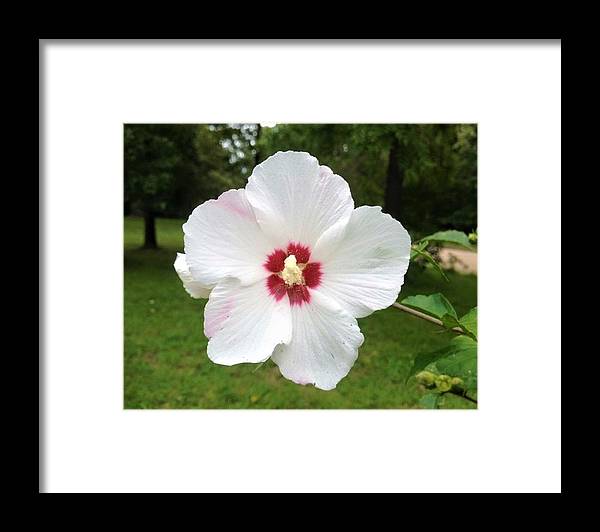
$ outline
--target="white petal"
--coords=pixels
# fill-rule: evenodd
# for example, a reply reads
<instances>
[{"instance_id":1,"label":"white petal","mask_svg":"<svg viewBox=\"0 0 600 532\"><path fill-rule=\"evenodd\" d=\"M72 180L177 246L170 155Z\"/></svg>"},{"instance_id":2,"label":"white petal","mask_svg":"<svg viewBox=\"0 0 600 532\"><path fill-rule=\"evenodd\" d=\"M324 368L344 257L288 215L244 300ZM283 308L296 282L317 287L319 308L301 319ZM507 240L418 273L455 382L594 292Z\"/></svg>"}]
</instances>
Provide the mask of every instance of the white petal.
<instances>
[{"instance_id":1,"label":"white petal","mask_svg":"<svg viewBox=\"0 0 600 532\"><path fill-rule=\"evenodd\" d=\"M293 332L291 343L278 346L273 354L272 359L279 367L283 376L299 384L313 383L318 389L329 390L334 389L339 381L346 376L357 358L358 350L364 339L354 318L333 301L313 290L310 303L291 307Z\"/></svg>"},{"instance_id":2,"label":"white petal","mask_svg":"<svg viewBox=\"0 0 600 532\"><path fill-rule=\"evenodd\" d=\"M352 315L358 318L367 316L374 311L388 307L396 300L404 280L404 276L409 266L411 243L410 235L399 222L387 214L382 213L380 207L363 206L355 209L347 226L344 237L330 255L322 257L322 273L321 284L317 289L340 304Z\"/></svg>"},{"instance_id":3,"label":"white petal","mask_svg":"<svg viewBox=\"0 0 600 532\"><path fill-rule=\"evenodd\" d=\"M330 169L319 165L318 160L306 152L277 152L255 168L249 180L246 188L248 200L254 209L258 222L266 233L273 237L281 248L291 241L299 242L313 248L322 234L330 228L337 224L345 227L353 209L353 202L347 182L341 177L332 173Z\"/></svg>"},{"instance_id":4,"label":"white petal","mask_svg":"<svg viewBox=\"0 0 600 532\"><path fill-rule=\"evenodd\" d=\"M237 280L228 278L218 284L212 291L204 313L204 327L205 335L210 338L207 349L209 358L217 364L232 365L245 362L254 363L262 362L269 358L277 345L290 341L292 331L291 324L290 304L287 297L277 302L268 292L265 279L248 286L242 286Z\"/></svg>"},{"instance_id":5,"label":"white petal","mask_svg":"<svg viewBox=\"0 0 600 532\"><path fill-rule=\"evenodd\" d=\"M174 267L182 282L185 289L192 298L208 298L211 290L211 287L203 285L203 284L194 280L191 274L187 263L185 254L177 253L177 257L174 263Z\"/></svg>"},{"instance_id":6,"label":"white petal","mask_svg":"<svg viewBox=\"0 0 600 532\"><path fill-rule=\"evenodd\" d=\"M265 272L262 265L273 248L257 223L253 210L247 200L244 189L226 191L216 200L210 200L197 207L183 226L186 257L190 271L194 279L206 285L214 285L227 276L235 277L245 284L250 284L264 277Z\"/></svg>"}]
</instances>

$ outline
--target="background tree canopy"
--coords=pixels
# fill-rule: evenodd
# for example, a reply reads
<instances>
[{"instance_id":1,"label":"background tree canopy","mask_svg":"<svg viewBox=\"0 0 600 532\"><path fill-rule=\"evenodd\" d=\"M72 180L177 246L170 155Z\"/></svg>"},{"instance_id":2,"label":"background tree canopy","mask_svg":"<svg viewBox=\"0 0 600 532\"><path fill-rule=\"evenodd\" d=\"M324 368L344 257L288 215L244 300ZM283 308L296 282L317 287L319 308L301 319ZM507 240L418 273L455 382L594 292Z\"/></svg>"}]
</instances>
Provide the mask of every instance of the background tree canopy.
<instances>
[{"instance_id":1,"label":"background tree canopy","mask_svg":"<svg viewBox=\"0 0 600 532\"><path fill-rule=\"evenodd\" d=\"M196 206L228 189L243 187L255 165L279 150L307 151L349 182L356 206L365 204L379 205L403 223L414 238L439 229L456 229L469 232L477 228L477 128L475 124L278 124L271 128L256 124L161 125L151 124L126 124L124 130L125 213L143 215L145 222L145 247L157 247L154 223L156 217L186 218Z\"/></svg>"}]
</instances>

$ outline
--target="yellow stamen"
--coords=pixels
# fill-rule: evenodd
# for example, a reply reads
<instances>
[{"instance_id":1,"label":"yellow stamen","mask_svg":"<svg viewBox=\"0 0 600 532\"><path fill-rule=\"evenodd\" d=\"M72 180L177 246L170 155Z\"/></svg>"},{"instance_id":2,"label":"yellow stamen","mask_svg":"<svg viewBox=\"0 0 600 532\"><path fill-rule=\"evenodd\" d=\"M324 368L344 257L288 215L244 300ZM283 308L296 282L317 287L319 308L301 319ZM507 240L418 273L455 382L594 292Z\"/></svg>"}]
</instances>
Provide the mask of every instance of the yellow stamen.
<instances>
[{"instance_id":1,"label":"yellow stamen","mask_svg":"<svg viewBox=\"0 0 600 532\"><path fill-rule=\"evenodd\" d=\"M302 272L300 268L297 264L296 257L292 254L284 260L284 268L281 275L285 283L290 286L303 283L303 279Z\"/></svg>"}]
</instances>

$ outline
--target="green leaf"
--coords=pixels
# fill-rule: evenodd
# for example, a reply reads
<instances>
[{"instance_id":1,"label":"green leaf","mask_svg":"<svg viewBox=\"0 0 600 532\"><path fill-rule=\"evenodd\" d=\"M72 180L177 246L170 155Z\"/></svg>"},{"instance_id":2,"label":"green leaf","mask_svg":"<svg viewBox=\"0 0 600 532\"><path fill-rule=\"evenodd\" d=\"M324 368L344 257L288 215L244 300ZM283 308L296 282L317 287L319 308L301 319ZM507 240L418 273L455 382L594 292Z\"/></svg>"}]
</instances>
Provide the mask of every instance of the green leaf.
<instances>
[{"instance_id":1,"label":"green leaf","mask_svg":"<svg viewBox=\"0 0 600 532\"><path fill-rule=\"evenodd\" d=\"M442 321L445 327L449 329L452 329L460 326L459 322L456 318L452 316L447 315L442 318Z\"/></svg>"},{"instance_id":2,"label":"green leaf","mask_svg":"<svg viewBox=\"0 0 600 532\"><path fill-rule=\"evenodd\" d=\"M431 254L424 250L427 244L427 242L420 244L423 245L424 243L423 249L420 249L420 247L412 247L411 253L410 260L413 260L418 257L421 257L431 264L434 268L445 280L449 282L449 279L444 271L439 264L433 257Z\"/></svg>"},{"instance_id":3,"label":"green leaf","mask_svg":"<svg viewBox=\"0 0 600 532\"><path fill-rule=\"evenodd\" d=\"M450 345L454 350L477 349L477 342L471 338L463 335L459 335L452 338L450 342Z\"/></svg>"},{"instance_id":4,"label":"green leaf","mask_svg":"<svg viewBox=\"0 0 600 532\"><path fill-rule=\"evenodd\" d=\"M477 340L477 307L475 307L472 309L459 320L460 327L466 332L475 340Z\"/></svg>"},{"instance_id":5,"label":"green leaf","mask_svg":"<svg viewBox=\"0 0 600 532\"><path fill-rule=\"evenodd\" d=\"M446 327L451 328L459 325L458 317L454 308L448 300L440 293L429 295L424 295L410 296L401 301L402 304L413 309L418 310L430 316L438 319L442 321Z\"/></svg>"},{"instance_id":6,"label":"green leaf","mask_svg":"<svg viewBox=\"0 0 600 532\"><path fill-rule=\"evenodd\" d=\"M443 348L432 352L418 354L413 361L413 364L405 381L407 381L413 376L417 374L436 361L440 358L448 354L448 346Z\"/></svg>"},{"instance_id":7,"label":"green leaf","mask_svg":"<svg viewBox=\"0 0 600 532\"><path fill-rule=\"evenodd\" d=\"M471 338L466 336L457 336L450 341L448 345L438 350L431 352L418 354L415 358L406 380L424 370L433 371L433 372L463 379L466 388L471 389L476 388L477 380L477 342Z\"/></svg>"},{"instance_id":8,"label":"green leaf","mask_svg":"<svg viewBox=\"0 0 600 532\"><path fill-rule=\"evenodd\" d=\"M436 359L435 364L435 369L439 372L443 374L455 377L460 377L465 383L465 387L470 390L476 389L477 383L477 342L471 338L464 336L460 336L452 339L449 346L447 354Z\"/></svg>"},{"instance_id":9,"label":"green leaf","mask_svg":"<svg viewBox=\"0 0 600 532\"><path fill-rule=\"evenodd\" d=\"M413 243L411 247L412 251L416 252L417 253L421 251L423 251L427 248L428 242L426 241L418 241L420 242Z\"/></svg>"},{"instance_id":10,"label":"green leaf","mask_svg":"<svg viewBox=\"0 0 600 532\"><path fill-rule=\"evenodd\" d=\"M456 245L468 249L474 249L466 233L455 230L449 230L447 231L440 231L428 236L422 238L419 242L427 241L428 242L437 242Z\"/></svg>"},{"instance_id":11,"label":"green leaf","mask_svg":"<svg viewBox=\"0 0 600 532\"><path fill-rule=\"evenodd\" d=\"M423 407L427 409L437 409L440 396L439 394L432 393L428 393L421 397L418 403Z\"/></svg>"},{"instance_id":12,"label":"green leaf","mask_svg":"<svg viewBox=\"0 0 600 532\"><path fill-rule=\"evenodd\" d=\"M411 247L411 251L410 260L412 260L419 256L425 249L427 246L427 242L422 242L418 243L414 243Z\"/></svg>"}]
</instances>

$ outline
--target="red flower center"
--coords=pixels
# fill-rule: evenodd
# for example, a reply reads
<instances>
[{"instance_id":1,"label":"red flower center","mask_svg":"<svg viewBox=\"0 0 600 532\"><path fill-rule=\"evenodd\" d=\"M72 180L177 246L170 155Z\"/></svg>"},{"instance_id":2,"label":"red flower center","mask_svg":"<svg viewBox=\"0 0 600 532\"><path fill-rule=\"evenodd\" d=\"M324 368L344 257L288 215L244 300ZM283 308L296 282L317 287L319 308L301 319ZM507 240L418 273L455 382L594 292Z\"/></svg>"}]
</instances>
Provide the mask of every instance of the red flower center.
<instances>
[{"instance_id":1,"label":"red flower center","mask_svg":"<svg viewBox=\"0 0 600 532\"><path fill-rule=\"evenodd\" d=\"M310 290L318 286L321 280L321 264L317 262L310 262L310 247L292 241L287 245L287 250L277 249L270 253L263 266L272 274L267 278L267 290L278 302L287 294L291 305L299 305L310 302Z\"/></svg>"}]
</instances>

